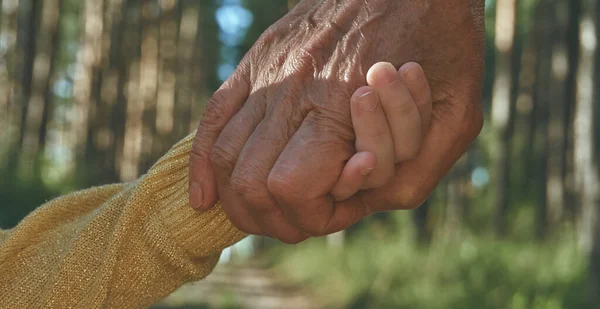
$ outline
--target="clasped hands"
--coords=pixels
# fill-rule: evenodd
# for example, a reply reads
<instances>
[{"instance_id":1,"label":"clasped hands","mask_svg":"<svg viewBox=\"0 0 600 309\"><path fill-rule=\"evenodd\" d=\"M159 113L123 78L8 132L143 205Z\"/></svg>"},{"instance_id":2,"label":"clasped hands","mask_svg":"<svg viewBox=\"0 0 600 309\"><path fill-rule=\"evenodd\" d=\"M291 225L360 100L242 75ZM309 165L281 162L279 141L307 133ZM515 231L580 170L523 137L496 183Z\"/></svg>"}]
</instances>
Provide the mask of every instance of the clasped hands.
<instances>
[{"instance_id":1,"label":"clasped hands","mask_svg":"<svg viewBox=\"0 0 600 309\"><path fill-rule=\"evenodd\" d=\"M194 143L190 163L190 204L199 211L212 207L219 198L228 217L236 227L251 234L272 236L287 243L297 243L311 236L321 236L347 228L365 216L376 212L419 207L480 131L482 123L480 99L483 68L483 0L429 0L319 1L306 0L264 33L231 76L209 101ZM374 60L389 61L375 64Z\"/></svg>"}]
</instances>

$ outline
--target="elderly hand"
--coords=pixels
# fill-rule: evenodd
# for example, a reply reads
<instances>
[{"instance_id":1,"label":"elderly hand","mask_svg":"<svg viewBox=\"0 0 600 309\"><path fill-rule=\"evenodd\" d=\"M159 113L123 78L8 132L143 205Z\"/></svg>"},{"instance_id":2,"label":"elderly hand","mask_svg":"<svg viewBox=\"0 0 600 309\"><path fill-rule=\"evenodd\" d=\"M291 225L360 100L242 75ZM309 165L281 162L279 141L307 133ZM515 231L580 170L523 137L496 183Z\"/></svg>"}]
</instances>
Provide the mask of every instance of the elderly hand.
<instances>
[{"instance_id":1,"label":"elderly hand","mask_svg":"<svg viewBox=\"0 0 600 309\"><path fill-rule=\"evenodd\" d=\"M326 1L305 0L293 11L265 32L226 83L218 90L210 101L198 130L190 165L190 201L201 210L211 207L217 199L217 192L231 221L244 231L256 234L267 234L289 242L299 239L298 235L324 235L347 227L371 212L418 207L479 133L482 123L480 97L483 68L483 0L371 0ZM362 191L341 202L336 202L331 194L346 163L354 154L354 138L349 102L353 90L363 84L366 69L379 60L391 61L396 66L411 60L422 64L431 84L433 104L431 126L415 159L396 165L381 188ZM393 85L399 79L370 81L383 102L386 95L394 96ZM385 112L392 137L404 124L394 116L403 114ZM403 153L404 144L394 144L394 153ZM376 180L369 187L383 184Z\"/></svg>"}]
</instances>

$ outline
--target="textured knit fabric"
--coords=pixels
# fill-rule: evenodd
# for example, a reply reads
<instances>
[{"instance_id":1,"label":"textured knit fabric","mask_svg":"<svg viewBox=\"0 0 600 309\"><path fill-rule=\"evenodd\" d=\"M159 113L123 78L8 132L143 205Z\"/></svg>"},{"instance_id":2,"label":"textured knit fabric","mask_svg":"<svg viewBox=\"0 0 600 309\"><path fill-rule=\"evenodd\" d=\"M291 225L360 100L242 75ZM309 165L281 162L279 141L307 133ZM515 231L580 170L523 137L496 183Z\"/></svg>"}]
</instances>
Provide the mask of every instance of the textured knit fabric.
<instances>
[{"instance_id":1,"label":"textured knit fabric","mask_svg":"<svg viewBox=\"0 0 600 309\"><path fill-rule=\"evenodd\" d=\"M208 275L216 264L222 250L246 236L229 222L219 205L205 213L195 213L188 205L188 163L193 135L190 135L175 146L144 176L132 183L103 186L68 195L47 203L24 219L20 224L10 231L0 231L0 308L145 308L169 294L184 283L201 279Z\"/></svg>"}]
</instances>

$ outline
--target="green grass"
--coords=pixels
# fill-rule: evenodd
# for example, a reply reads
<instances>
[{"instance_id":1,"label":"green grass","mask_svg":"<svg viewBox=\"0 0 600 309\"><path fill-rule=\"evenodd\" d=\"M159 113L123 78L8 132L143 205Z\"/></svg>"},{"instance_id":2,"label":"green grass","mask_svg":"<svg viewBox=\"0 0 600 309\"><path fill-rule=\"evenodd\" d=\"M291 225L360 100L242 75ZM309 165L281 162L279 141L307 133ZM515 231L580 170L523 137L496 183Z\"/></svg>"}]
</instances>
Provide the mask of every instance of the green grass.
<instances>
[{"instance_id":1,"label":"green grass","mask_svg":"<svg viewBox=\"0 0 600 309\"><path fill-rule=\"evenodd\" d=\"M585 304L585 266L574 242L567 239L544 245L520 242L498 241L467 236L457 241L437 241L427 248L418 245L405 236L409 232L398 231L381 239L375 239L372 234L365 231L349 241L346 247L338 250L327 248L323 242L311 242L289 251L285 251L280 255L279 265L292 278L308 286L333 308L416 308L438 309L460 308L537 309L594 308Z\"/></svg>"}]
</instances>

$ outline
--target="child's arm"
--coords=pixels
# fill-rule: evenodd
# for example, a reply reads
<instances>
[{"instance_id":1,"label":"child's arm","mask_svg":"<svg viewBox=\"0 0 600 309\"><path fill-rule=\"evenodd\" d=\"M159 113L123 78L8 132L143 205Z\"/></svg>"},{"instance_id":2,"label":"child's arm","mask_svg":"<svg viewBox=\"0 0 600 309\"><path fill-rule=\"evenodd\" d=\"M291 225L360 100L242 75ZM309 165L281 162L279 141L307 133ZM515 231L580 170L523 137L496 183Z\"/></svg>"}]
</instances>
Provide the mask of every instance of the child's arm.
<instances>
[{"instance_id":1,"label":"child's arm","mask_svg":"<svg viewBox=\"0 0 600 309\"><path fill-rule=\"evenodd\" d=\"M189 154L193 138L190 134L172 149L137 182L99 187L71 194L51 201L29 215L5 237L0 238L0 308L139 308L148 307L186 282L195 281L205 277L217 263L221 251L246 236L230 224L219 206L203 213L195 213L188 205L187 175Z\"/></svg>"},{"instance_id":2,"label":"child's arm","mask_svg":"<svg viewBox=\"0 0 600 309\"><path fill-rule=\"evenodd\" d=\"M151 168L148 173L135 182L94 188L65 196L49 202L28 216L16 227L9 231L0 231L0 308L134 308L147 307L170 293L184 283L198 280L209 274L217 262L221 251L246 236L232 225L219 205L205 212L196 213L188 206L188 173L189 157L194 133L177 144ZM353 114L357 131L357 147L360 153L348 163L345 176L340 177L340 188L354 190L368 184L369 179L361 177L355 182L353 168L374 167L375 161L363 162L360 155L371 153L371 159L379 157L384 145L373 142L361 144L359 140L368 141L373 137L368 135L370 125L359 126L364 121L376 119ZM394 105L401 97L381 98L381 106ZM381 117L382 110L373 115Z\"/></svg>"}]
</instances>

